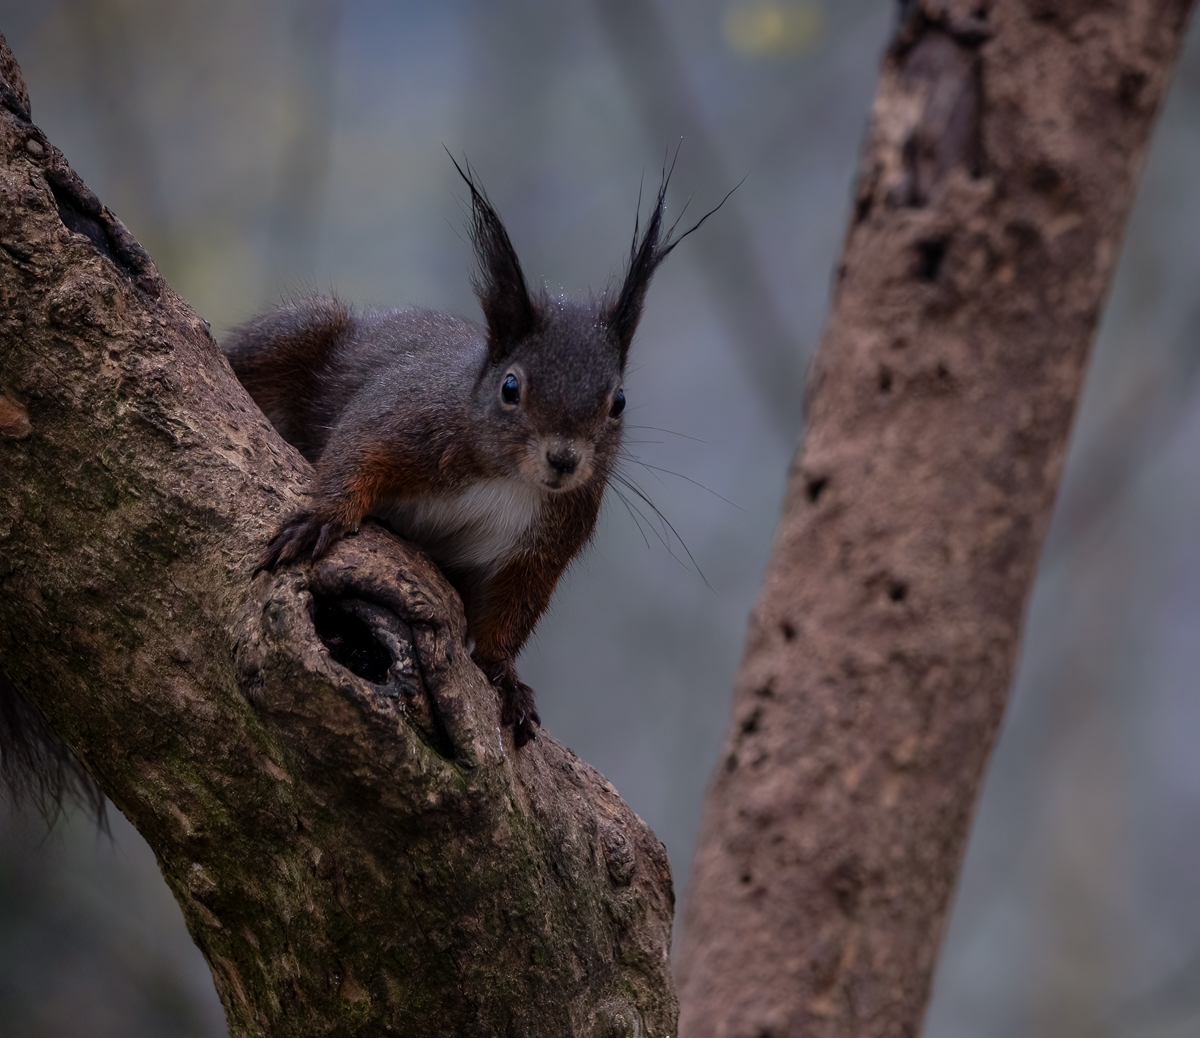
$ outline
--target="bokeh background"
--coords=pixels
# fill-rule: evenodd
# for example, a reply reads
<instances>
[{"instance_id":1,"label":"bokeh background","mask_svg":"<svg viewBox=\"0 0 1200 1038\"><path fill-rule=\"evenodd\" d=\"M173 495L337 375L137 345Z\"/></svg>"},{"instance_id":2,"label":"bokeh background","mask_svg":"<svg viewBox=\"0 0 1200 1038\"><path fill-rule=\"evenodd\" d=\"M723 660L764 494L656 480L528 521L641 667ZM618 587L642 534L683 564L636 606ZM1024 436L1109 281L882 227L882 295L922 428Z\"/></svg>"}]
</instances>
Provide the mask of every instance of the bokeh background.
<instances>
[{"instance_id":1,"label":"bokeh background","mask_svg":"<svg viewBox=\"0 0 1200 1038\"><path fill-rule=\"evenodd\" d=\"M443 148L469 156L506 222L529 277L571 292L603 287L626 255L642 176L652 185L682 137L669 207L701 214L744 177L731 201L676 252L655 279L626 384L637 465L628 470L671 524L610 499L595 545L567 579L521 663L549 731L602 770L666 843L682 898L705 784L726 719L727 699L800 423L800 379L818 339L846 216L856 155L895 5L875 0L0 0L0 25L26 73L35 120L151 252L170 281L220 333L291 292L331 288L358 304L433 306L475 316L461 187ZM1031 605L1011 706L992 760L939 967L925 1038L1200 1035L1200 320L1200 33L1193 30L1156 137L1091 366L1063 487ZM111 839L73 813L48 833L38 818L0 813L0 1038L169 1038L226 1034L210 979L146 846L113 808Z\"/></svg>"}]
</instances>

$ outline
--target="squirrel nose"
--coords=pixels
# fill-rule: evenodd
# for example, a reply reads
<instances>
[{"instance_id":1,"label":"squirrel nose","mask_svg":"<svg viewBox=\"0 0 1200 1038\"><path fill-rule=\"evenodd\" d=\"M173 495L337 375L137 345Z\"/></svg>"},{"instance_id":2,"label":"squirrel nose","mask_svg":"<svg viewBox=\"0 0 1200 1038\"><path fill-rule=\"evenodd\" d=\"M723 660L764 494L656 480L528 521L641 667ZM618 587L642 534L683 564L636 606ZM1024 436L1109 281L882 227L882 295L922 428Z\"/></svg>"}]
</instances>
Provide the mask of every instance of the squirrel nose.
<instances>
[{"instance_id":1,"label":"squirrel nose","mask_svg":"<svg viewBox=\"0 0 1200 1038\"><path fill-rule=\"evenodd\" d=\"M572 475L578 466L578 458L573 445L563 445L547 450L546 455L547 462L556 473L562 476Z\"/></svg>"}]
</instances>

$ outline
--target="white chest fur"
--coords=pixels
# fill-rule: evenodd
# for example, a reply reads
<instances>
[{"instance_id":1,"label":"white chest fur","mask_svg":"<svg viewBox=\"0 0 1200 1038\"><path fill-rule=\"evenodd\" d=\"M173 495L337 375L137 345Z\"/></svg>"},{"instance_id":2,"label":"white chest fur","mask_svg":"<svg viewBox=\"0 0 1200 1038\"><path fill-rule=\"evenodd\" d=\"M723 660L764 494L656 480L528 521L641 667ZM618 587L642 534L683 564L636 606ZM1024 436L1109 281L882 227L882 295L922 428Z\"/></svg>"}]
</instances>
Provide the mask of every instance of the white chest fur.
<instances>
[{"instance_id":1,"label":"white chest fur","mask_svg":"<svg viewBox=\"0 0 1200 1038\"><path fill-rule=\"evenodd\" d=\"M477 569L494 572L529 544L531 528L540 515L544 495L537 487L521 480L495 479L480 482L457 494L423 498L393 498L375 509L374 514L383 519L398 533L422 546L444 570Z\"/></svg>"}]
</instances>

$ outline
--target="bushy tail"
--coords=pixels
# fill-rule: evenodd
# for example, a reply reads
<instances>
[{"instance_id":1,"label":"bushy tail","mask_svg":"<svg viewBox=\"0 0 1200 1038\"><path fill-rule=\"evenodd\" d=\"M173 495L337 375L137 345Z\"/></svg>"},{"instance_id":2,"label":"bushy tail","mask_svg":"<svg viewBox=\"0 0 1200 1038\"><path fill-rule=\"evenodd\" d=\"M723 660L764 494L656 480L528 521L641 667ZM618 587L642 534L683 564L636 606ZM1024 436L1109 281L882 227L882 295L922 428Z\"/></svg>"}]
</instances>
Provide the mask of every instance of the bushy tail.
<instances>
[{"instance_id":1,"label":"bushy tail","mask_svg":"<svg viewBox=\"0 0 1200 1038\"><path fill-rule=\"evenodd\" d=\"M0 792L17 807L32 803L49 823L53 822L67 801L76 801L93 815L101 826L105 826L105 798L99 787L80 761L55 732L37 707L30 703L4 674L0 671Z\"/></svg>"},{"instance_id":2,"label":"bushy tail","mask_svg":"<svg viewBox=\"0 0 1200 1038\"><path fill-rule=\"evenodd\" d=\"M280 306L234 329L221 346L237 377L281 435L313 462L320 447L311 440L311 429L321 424L320 417L307 413L311 403L322 398L318 383L326 367L326 360L348 331L352 320L348 309L336 298L313 295Z\"/></svg>"}]
</instances>

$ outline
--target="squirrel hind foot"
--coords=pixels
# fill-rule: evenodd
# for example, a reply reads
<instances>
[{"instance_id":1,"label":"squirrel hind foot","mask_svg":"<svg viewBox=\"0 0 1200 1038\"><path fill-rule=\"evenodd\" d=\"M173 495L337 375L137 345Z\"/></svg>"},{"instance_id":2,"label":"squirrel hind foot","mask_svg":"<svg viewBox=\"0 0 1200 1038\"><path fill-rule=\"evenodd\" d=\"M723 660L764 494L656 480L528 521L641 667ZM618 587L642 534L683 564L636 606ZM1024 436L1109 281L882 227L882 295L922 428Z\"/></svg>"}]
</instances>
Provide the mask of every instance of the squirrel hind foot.
<instances>
[{"instance_id":1,"label":"squirrel hind foot","mask_svg":"<svg viewBox=\"0 0 1200 1038\"><path fill-rule=\"evenodd\" d=\"M536 727L538 723L536 714L518 724L513 724L513 730L514 744L517 749L524 747L528 743L537 739Z\"/></svg>"},{"instance_id":2,"label":"squirrel hind foot","mask_svg":"<svg viewBox=\"0 0 1200 1038\"><path fill-rule=\"evenodd\" d=\"M535 707L535 694L532 688L518 679L511 662L503 661L498 667L488 673L489 678L501 695L501 724L512 727L515 745L518 749L537 738L536 730L541 724L540 717Z\"/></svg>"},{"instance_id":3,"label":"squirrel hind foot","mask_svg":"<svg viewBox=\"0 0 1200 1038\"><path fill-rule=\"evenodd\" d=\"M501 719L503 724L513 727L514 745L519 749L537 738L536 728L540 726L540 717L534 706L534 693L531 688L520 681L515 681L515 693L502 689L503 701Z\"/></svg>"}]
</instances>

